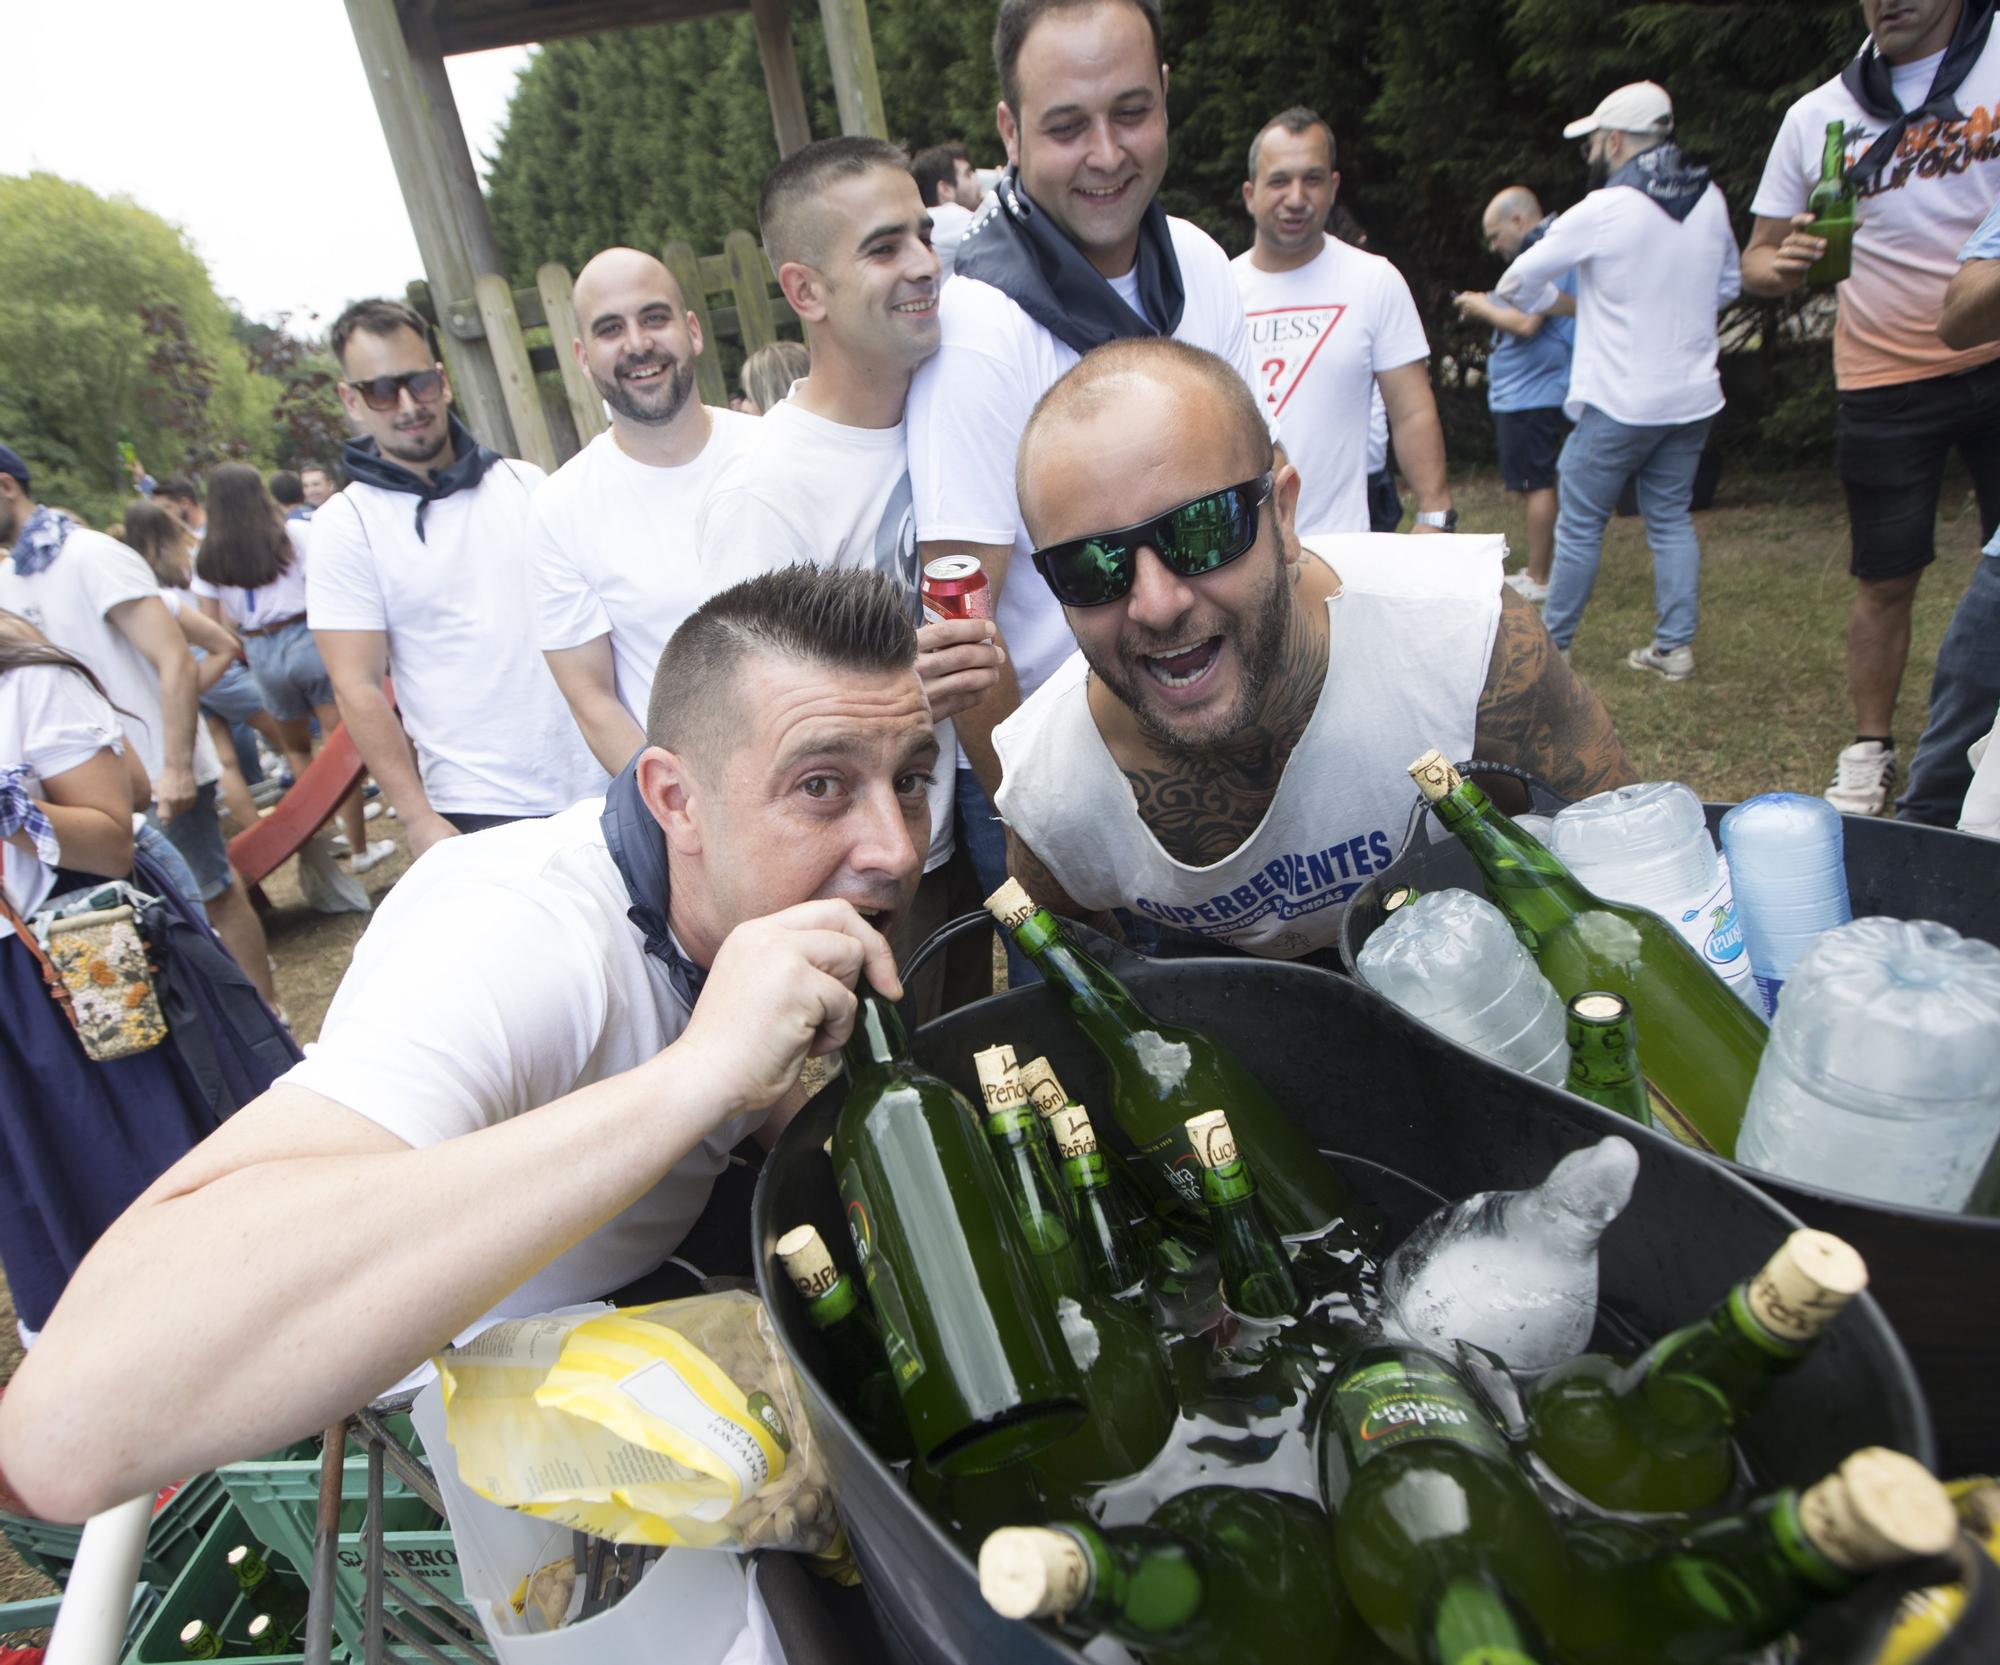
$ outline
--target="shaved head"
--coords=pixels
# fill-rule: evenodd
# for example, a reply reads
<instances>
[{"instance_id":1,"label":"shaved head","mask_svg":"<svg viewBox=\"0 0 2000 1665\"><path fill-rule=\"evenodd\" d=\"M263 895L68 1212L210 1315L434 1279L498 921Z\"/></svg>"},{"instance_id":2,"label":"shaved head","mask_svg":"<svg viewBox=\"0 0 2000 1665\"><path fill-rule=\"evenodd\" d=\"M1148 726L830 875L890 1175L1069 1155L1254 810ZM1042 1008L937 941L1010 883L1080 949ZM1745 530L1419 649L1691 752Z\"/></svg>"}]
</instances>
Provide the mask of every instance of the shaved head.
<instances>
[{"instance_id":1,"label":"shaved head","mask_svg":"<svg viewBox=\"0 0 2000 1665\"><path fill-rule=\"evenodd\" d=\"M664 296L677 311L685 309L685 298L670 269L655 256L633 248L613 247L594 255L577 276L573 290L573 304L581 331L588 335L594 319L615 301L630 296Z\"/></svg>"},{"instance_id":2,"label":"shaved head","mask_svg":"<svg viewBox=\"0 0 2000 1665\"><path fill-rule=\"evenodd\" d=\"M1511 260L1518 255L1531 231L1543 219L1543 210L1534 192L1524 185L1509 185L1494 196L1485 210L1482 220L1482 233L1488 247L1505 259Z\"/></svg>"},{"instance_id":3,"label":"shaved head","mask_svg":"<svg viewBox=\"0 0 2000 1665\"><path fill-rule=\"evenodd\" d=\"M1256 398L1231 364L1213 354L1165 336L1118 340L1094 349L1044 393L1028 420L1017 453L1017 494L1031 538L1040 543L1035 486L1041 459L1072 445L1074 431L1110 409L1153 412L1178 409L1185 424L1201 423L1212 451L1241 458L1233 479L1251 478L1273 466L1273 450L1268 427Z\"/></svg>"},{"instance_id":4,"label":"shaved head","mask_svg":"<svg viewBox=\"0 0 2000 1665\"><path fill-rule=\"evenodd\" d=\"M760 235L773 270L790 262L818 269L825 265L829 239L839 217L822 202L826 190L838 180L859 176L877 168L907 171L908 159L900 149L882 140L859 136L847 136L814 142L782 160L766 178L761 188L758 215Z\"/></svg>"},{"instance_id":5,"label":"shaved head","mask_svg":"<svg viewBox=\"0 0 2000 1665\"><path fill-rule=\"evenodd\" d=\"M1503 214L1513 216L1525 215L1532 220L1539 220L1542 216L1542 209L1536 194L1526 186L1512 185L1497 193L1486 211L1490 214Z\"/></svg>"}]
</instances>

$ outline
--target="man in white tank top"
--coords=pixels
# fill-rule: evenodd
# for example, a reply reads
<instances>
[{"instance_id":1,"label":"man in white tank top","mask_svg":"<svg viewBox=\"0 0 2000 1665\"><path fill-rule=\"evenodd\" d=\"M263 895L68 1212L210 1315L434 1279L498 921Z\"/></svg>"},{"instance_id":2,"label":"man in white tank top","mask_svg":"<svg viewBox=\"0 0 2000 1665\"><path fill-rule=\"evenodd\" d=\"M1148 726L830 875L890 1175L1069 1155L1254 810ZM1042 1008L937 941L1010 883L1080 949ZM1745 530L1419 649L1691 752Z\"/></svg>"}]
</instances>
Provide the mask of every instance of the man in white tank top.
<instances>
[{"instance_id":1,"label":"man in white tank top","mask_svg":"<svg viewBox=\"0 0 2000 1665\"><path fill-rule=\"evenodd\" d=\"M1414 801L1405 766L1426 749L1519 766L1575 798L1632 780L1632 772L1604 706L1555 649L1533 608L1501 584L1500 538L1346 534L1300 541L1293 528L1300 474L1276 458L1253 397L1225 361L1170 339L1120 341L1094 351L1049 390L1027 424L1017 462L1020 497L1042 581L1057 595L1080 650L996 731L1011 870L1044 905L1094 922L1113 908L1255 954L1293 958L1333 945L1344 903L1396 856Z\"/></svg>"}]
</instances>

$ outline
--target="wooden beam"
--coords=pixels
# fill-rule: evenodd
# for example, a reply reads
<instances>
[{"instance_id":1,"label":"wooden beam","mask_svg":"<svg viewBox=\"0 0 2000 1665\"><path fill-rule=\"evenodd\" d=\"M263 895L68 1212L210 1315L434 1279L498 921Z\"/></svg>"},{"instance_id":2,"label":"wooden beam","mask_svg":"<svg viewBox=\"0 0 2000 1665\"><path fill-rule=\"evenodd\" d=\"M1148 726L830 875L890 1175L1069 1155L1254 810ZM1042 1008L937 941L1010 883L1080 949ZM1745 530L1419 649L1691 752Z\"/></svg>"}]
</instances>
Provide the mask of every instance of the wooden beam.
<instances>
[{"instance_id":1,"label":"wooden beam","mask_svg":"<svg viewBox=\"0 0 2000 1665\"><path fill-rule=\"evenodd\" d=\"M765 272L768 268L757 243L748 232L739 229L726 234L724 249L729 264L741 341L746 355L774 341L775 331Z\"/></svg>"},{"instance_id":2,"label":"wooden beam","mask_svg":"<svg viewBox=\"0 0 2000 1665\"><path fill-rule=\"evenodd\" d=\"M751 10L780 156L788 156L811 142L812 134L789 23L788 0L751 0Z\"/></svg>"},{"instance_id":3,"label":"wooden beam","mask_svg":"<svg viewBox=\"0 0 2000 1665\"><path fill-rule=\"evenodd\" d=\"M545 0L516 0L510 4L469 4L464 0L435 0L437 36L447 56L648 25L692 21L746 10L747 0L568 0L554 5Z\"/></svg>"},{"instance_id":4,"label":"wooden beam","mask_svg":"<svg viewBox=\"0 0 2000 1665\"><path fill-rule=\"evenodd\" d=\"M683 240L677 239L664 244L660 257L675 277L688 308L706 321L708 311L701 262L690 245ZM696 362L698 388L704 403L714 406L727 405L728 388L719 358L714 351L704 351Z\"/></svg>"},{"instance_id":5,"label":"wooden beam","mask_svg":"<svg viewBox=\"0 0 2000 1665\"><path fill-rule=\"evenodd\" d=\"M345 0L350 23L432 293L440 298L473 296L477 272L500 270L499 256L434 36L417 20L418 40L407 38L395 0ZM490 354L476 340L468 342L446 317L441 335L455 391L466 419L480 439L507 454L516 448L504 392Z\"/></svg>"},{"instance_id":6,"label":"wooden beam","mask_svg":"<svg viewBox=\"0 0 2000 1665\"><path fill-rule=\"evenodd\" d=\"M572 299L573 281L569 272L558 262L549 262L537 269L537 298L552 339L552 345L579 445L587 444L606 428L602 398L585 370L578 364L571 344L579 335ZM515 297L517 314L521 313L519 292Z\"/></svg>"},{"instance_id":7,"label":"wooden beam","mask_svg":"<svg viewBox=\"0 0 2000 1665\"><path fill-rule=\"evenodd\" d=\"M476 292L492 355L499 376L516 443L515 454L551 473L560 465L542 408L533 368L513 304L513 293L504 276L490 271L476 279Z\"/></svg>"},{"instance_id":8,"label":"wooden beam","mask_svg":"<svg viewBox=\"0 0 2000 1665\"><path fill-rule=\"evenodd\" d=\"M885 139L889 136L879 82L865 0L819 0L843 135L868 135Z\"/></svg>"}]
</instances>

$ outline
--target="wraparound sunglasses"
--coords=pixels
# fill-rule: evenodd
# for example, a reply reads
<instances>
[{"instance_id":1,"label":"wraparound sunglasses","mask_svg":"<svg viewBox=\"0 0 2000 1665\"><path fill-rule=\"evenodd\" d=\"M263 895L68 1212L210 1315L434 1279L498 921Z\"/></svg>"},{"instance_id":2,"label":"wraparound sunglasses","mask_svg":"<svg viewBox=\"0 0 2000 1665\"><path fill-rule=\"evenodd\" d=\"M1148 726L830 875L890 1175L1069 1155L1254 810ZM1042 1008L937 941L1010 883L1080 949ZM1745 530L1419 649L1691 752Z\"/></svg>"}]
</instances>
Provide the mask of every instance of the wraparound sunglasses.
<instances>
[{"instance_id":1,"label":"wraparound sunglasses","mask_svg":"<svg viewBox=\"0 0 2000 1665\"><path fill-rule=\"evenodd\" d=\"M1031 559L1057 599L1066 606L1091 607L1119 600L1132 589L1138 548L1150 547L1173 572L1189 579L1210 573L1244 555L1256 541L1260 510L1272 490L1272 475L1268 471L1257 478L1205 494L1133 525L1033 550Z\"/></svg>"}]
</instances>

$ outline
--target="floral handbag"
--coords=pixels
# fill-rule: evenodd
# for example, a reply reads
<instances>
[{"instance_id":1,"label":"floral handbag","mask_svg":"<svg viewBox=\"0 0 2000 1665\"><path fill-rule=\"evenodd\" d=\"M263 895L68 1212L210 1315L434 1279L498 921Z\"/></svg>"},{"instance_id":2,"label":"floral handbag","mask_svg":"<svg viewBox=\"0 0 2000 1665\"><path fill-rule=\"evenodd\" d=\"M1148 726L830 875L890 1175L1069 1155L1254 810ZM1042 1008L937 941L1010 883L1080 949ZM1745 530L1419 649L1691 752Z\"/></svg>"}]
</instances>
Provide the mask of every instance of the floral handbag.
<instances>
[{"instance_id":1,"label":"floral handbag","mask_svg":"<svg viewBox=\"0 0 2000 1665\"><path fill-rule=\"evenodd\" d=\"M135 908L127 903L64 915L39 914L29 927L0 895L0 907L37 960L53 997L69 1018L88 1057L95 1061L113 1061L150 1049L167 1038L168 1028L153 981L147 945L139 930Z\"/></svg>"}]
</instances>

